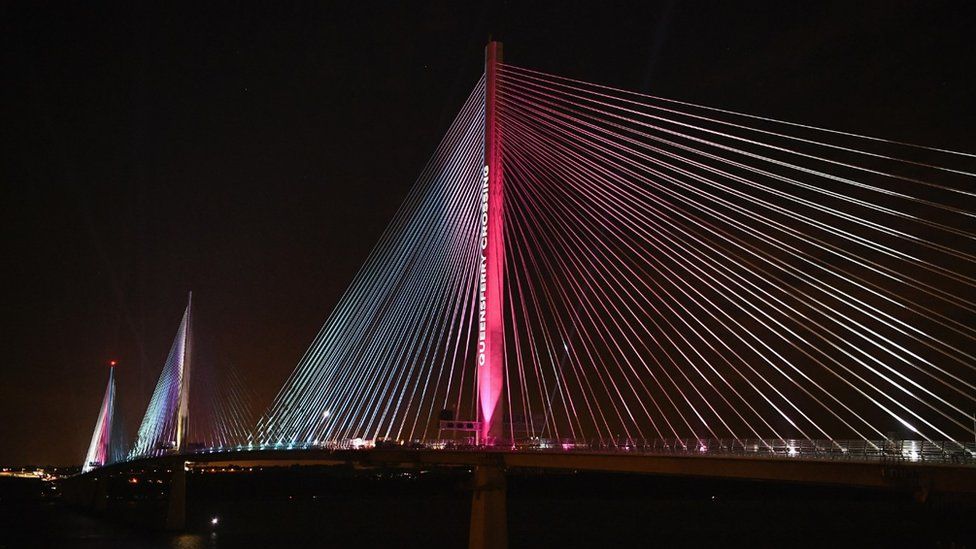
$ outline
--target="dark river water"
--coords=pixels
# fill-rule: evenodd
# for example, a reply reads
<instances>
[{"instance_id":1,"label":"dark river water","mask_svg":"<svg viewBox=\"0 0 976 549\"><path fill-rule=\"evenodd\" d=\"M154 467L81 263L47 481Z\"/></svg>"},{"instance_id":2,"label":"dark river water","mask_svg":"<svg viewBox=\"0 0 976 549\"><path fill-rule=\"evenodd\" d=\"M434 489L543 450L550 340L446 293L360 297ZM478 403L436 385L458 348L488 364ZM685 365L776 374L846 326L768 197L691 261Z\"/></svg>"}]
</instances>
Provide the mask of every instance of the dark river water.
<instances>
[{"instance_id":1,"label":"dark river water","mask_svg":"<svg viewBox=\"0 0 976 549\"><path fill-rule=\"evenodd\" d=\"M470 475L466 470L385 471L334 468L318 470L271 470L249 473L192 474L188 480L187 531L175 536L149 526L133 526L132 522L153 522L161 502L152 500L151 490L120 498L107 513L96 515L62 505L49 487L39 482L0 483L0 547L126 548L403 547L466 547L470 504ZM679 479L633 475L515 472L508 476L508 511L510 547L940 547L976 547L976 500L933 496L921 504L908 495L864 490L793 486L752 482Z\"/></svg>"}]
</instances>

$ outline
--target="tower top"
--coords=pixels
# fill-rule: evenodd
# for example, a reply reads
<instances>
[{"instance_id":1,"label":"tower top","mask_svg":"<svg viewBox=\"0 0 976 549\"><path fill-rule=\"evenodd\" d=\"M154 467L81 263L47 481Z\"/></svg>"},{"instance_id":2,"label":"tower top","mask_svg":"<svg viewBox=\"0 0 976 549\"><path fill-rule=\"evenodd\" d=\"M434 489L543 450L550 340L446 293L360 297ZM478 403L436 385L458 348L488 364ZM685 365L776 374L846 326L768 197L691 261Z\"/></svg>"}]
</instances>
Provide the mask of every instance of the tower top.
<instances>
[{"instance_id":1,"label":"tower top","mask_svg":"<svg viewBox=\"0 0 976 549\"><path fill-rule=\"evenodd\" d=\"M497 63L503 62L503 46L502 42L493 40L489 36L489 41L486 45L485 50L485 58L486 64Z\"/></svg>"}]
</instances>

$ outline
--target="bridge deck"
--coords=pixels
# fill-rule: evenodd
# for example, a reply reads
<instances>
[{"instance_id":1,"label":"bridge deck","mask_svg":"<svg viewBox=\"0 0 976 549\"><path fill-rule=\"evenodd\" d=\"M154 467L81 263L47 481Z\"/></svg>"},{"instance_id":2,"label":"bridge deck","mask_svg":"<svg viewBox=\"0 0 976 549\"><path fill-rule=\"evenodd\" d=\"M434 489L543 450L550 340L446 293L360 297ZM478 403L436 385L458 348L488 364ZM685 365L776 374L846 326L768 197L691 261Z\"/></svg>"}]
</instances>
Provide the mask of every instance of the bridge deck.
<instances>
[{"instance_id":1,"label":"bridge deck","mask_svg":"<svg viewBox=\"0 0 976 549\"><path fill-rule=\"evenodd\" d=\"M88 473L94 474L153 467L174 467L184 463L189 467L232 465L267 466L333 464L355 464L367 466L490 466L494 467L625 472L649 474L858 486L949 493L976 493L976 468L970 465L919 463L902 460L852 460L757 456L670 455L618 452L538 450L534 451L478 449L466 450L447 450L392 448L346 449L307 448L303 449L262 449L206 452L182 456L165 456L116 464Z\"/></svg>"}]
</instances>

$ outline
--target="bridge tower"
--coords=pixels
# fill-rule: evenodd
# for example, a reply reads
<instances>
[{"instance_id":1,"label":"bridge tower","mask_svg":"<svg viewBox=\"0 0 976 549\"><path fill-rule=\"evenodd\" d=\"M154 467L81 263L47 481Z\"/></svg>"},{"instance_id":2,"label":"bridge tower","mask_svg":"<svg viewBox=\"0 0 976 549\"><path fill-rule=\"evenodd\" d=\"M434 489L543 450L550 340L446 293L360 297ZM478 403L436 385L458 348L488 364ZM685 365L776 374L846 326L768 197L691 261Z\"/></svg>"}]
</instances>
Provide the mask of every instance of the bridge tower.
<instances>
[{"instance_id":1,"label":"bridge tower","mask_svg":"<svg viewBox=\"0 0 976 549\"><path fill-rule=\"evenodd\" d=\"M87 472L95 468L110 464L115 458L111 446L119 441L113 441L113 436L117 434L118 429L112 429L115 425L115 402L116 384L114 376L114 360L113 365L110 369L108 382L105 391L93 434L82 468L82 472Z\"/></svg>"},{"instance_id":2,"label":"bridge tower","mask_svg":"<svg viewBox=\"0 0 976 549\"><path fill-rule=\"evenodd\" d=\"M501 42L489 41L485 51L485 119L484 164L482 173L480 235L481 256L479 272L479 331L477 351L478 371L478 393L482 441L487 444L497 443L505 437L503 392L505 371L505 356L503 310L505 249L504 238L504 178L502 160L502 141L497 119L497 73L502 60L503 50Z\"/></svg>"},{"instance_id":3,"label":"bridge tower","mask_svg":"<svg viewBox=\"0 0 976 549\"><path fill-rule=\"evenodd\" d=\"M130 458L138 458L154 456L163 453L179 453L186 449L188 432L189 400L191 377L192 335L192 293L190 293L187 306L165 362L139 429L136 441L130 453Z\"/></svg>"},{"instance_id":4,"label":"bridge tower","mask_svg":"<svg viewBox=\"0 0 976 549\"><path fill-rule=\"evenodd\" d=\"M185 447L188 425L189 400L191 369L192 323L192 290L188 298L188 302L185 314L185 325L181 375L179 389L179 402L176 414L176 433L174 451L179 454Z\"/></svg>"}]
</instances>

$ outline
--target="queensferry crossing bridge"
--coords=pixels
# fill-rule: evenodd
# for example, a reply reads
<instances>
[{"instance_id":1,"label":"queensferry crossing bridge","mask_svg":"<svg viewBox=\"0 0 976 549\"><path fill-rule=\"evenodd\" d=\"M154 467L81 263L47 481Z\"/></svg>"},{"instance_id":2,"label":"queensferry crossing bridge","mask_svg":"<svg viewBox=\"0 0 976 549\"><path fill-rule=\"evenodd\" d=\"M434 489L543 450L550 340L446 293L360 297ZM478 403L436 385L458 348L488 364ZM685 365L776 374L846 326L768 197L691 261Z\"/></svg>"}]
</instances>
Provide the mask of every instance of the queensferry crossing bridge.
<instances>
[{"instance_id":1,"label":"queensferry crossing bridge","mask_svg":"<svg viewBox=\"0 0 976 549\"><path fill-rule=\"evenodd\" d=\"M98 506L107 477L149 464L172 471L167 522L181 528L186 468L247 459L287 463L450 464L474 468L471 546L505 546L505 468L516 467L612 471L867 486L910 491L923 499L931 492L976 493L976 292L976 155L780 120L608 87L504 63L500 42L486 47L485 70L366 261L257 425L247 422L245 391L234 377L200 405L195 381L211 367L193 359L192 303L188 303L133 446L123 444L115 410L115 374L111 371L82 474L64 482L75 501Z\"/></svg>"}]
</instances>

